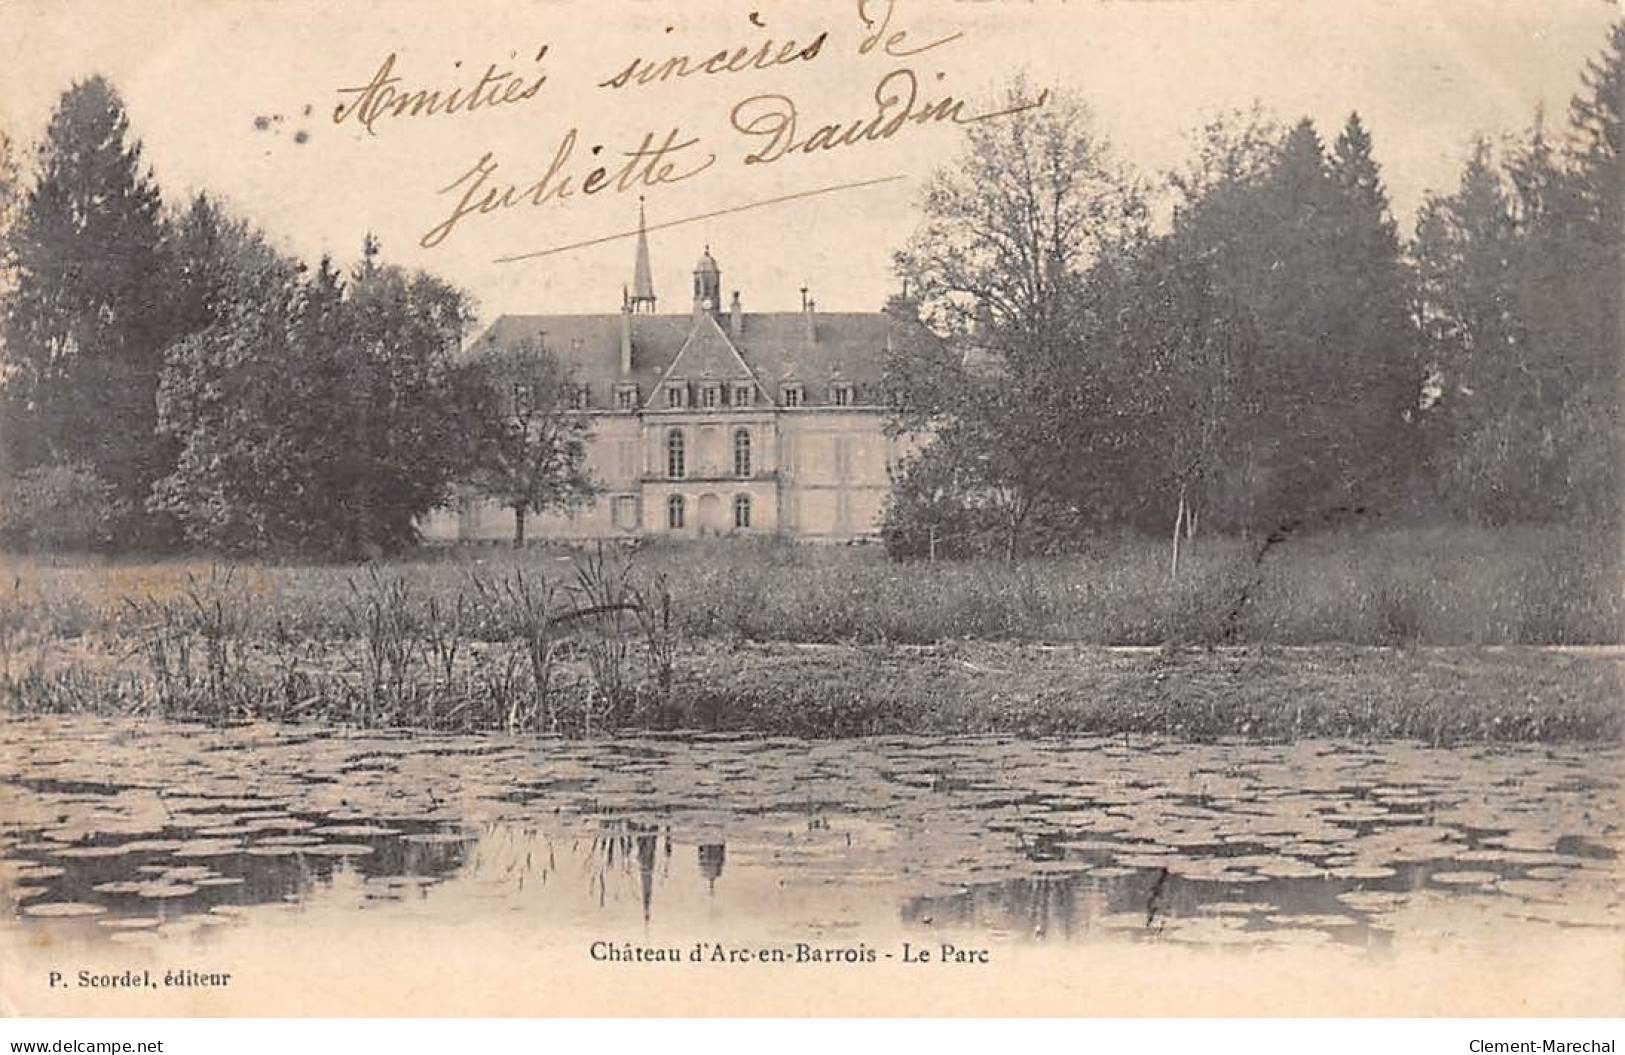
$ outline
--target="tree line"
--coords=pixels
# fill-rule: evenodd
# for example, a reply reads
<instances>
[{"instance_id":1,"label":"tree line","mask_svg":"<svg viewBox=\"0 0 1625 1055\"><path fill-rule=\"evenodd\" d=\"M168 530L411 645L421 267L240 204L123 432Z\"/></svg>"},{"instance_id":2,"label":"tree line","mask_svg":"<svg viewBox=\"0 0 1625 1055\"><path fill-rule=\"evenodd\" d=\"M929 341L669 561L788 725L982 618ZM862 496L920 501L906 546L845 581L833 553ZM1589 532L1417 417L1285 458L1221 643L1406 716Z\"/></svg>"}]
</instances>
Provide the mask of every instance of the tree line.
<instances>
[{"instance_id":1,"label":"tree line","mask_svg":"<svg viewBox=\"0 0 1625 1055\"><path fill-rule=\"evenodd\" d=\"M1375 517L1446 517L1479 524L1552 521L1605 527L1617 524L1621 260L1621 85L1625 23L1614 25L1602 56L1587 63L1563 128L1549 131L1542 119L1507 147L1475 142L1456 190L1428 195L1409 238L1395 224L1366 126L1356 113L1328 144L1309 119L1279 125L1257 110L1224 115L1200 130L1190 162L1154 185L1121 163L1076 98L969 129L963 155L928 182L918 232L896 257L905 292L888 306L913 336L897 343L887 365L896 429L933 437L897 476L884 530L896 554L1039 551L1074 547L1104 528L1171 533L1176 543L1201 527L1256 536Z\"/></svg>"},{"instance_id":2,"label":"tree line","mask_svg":"<svg viewBox=\"0 0 1625 1055\"><path fill-rule=\"evenodd\" d=\"M412 545L420 517L464 489L491 495L520 513L578 501L592 491L580 457L586 424L567 412L570 382L548 355L459 356L475 310L467 294L431 275L387 264L369 235L357 265L343 274L325 257L313 268L295 259L204 192L169 209L130 134L125 107L111 84L96 76L64 92L39 147L34 179L25 189L10 141L0 141L0 276L0 543L21 548L165 550L194 546L230 553L378 554Z\"/></svg>"},{"instance_id":3,"label":"tree line","mask_svg":"<svg viewBox=\"0 0 1625 1055\"><path fill-rule=\"evenodd\" d=\"M897 474L883 531L898 555L1071 549L1106 529L1192 536L1200 529L1260 536L1358 518L1436 516L1490 525L1537 520L1610 527L1618 522L1621 193L1622 22L1592 62L1560 128L1538 121L1510 145L1476 142L1454 190L1428 195L1408 236L1394 222L1368 128L1353 114L1328 144L1309 119L1281 125L1257 110L1220 116L1198 132L1190 161L1154 183L1119 161L1080 101L1053 93L1051 105L968 127L964 155L927 182L918 230L896 256L905 291L887 306L902 324L885 367L895 429L930 439ZM475 313L468 295L434 276L388 264L370 236L353 268L299 262L207 193L166 205L112 85L95 76L63 92L26 180L9 140L0 135L0 545L362 556L411 546L423 514L469 491L512 508L519 539L528 516L592 496L570 374L541 344L472 356L460 353ZM1018 81L1011 102L1034 94Z\"/></svg>"}]
</instances>

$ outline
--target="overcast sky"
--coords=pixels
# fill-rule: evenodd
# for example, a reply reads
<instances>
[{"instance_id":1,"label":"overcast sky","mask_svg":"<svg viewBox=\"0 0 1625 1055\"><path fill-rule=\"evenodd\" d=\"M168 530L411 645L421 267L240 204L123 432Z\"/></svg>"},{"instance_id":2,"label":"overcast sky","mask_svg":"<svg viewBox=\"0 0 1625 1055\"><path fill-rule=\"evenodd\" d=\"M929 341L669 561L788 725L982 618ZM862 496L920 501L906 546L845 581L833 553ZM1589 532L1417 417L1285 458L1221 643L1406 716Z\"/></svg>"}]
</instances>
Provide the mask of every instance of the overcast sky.
<instances>
[{"instance_id":1,"label":"overcast sky","mask_svg":"<svg viewBox=\"0 0 1625 1055\"><path fill-rule=\"evenodd\" d=\"M740 290L748 310L792 310L805 281L823 309L875 309L895 285L889 256L911 230L920 177L951 158L962 133L948 125L908 127L886 141L749 166L741 159L761 143L731 126L732 107L753 94L785 95L796 106L802 137L819 124L872 116L875 83L898 67L914 70L924 97L981 100L1016 72L1082 93L1123 158L1150 175L1183 161L1188 131L1217 110L1260 103L1283 120L1310 115L1329 142L1351 109L1365 117L1403 231L1426 190L1453 187L1472 136L1524 129L1540 103L1560 122L1585 59L1599 53L1618 6L1601 0L1281 0L897 0L890 27L909 31L899 51L958 33L954 41L902 60L860 50L859 0L817 3L632 0L444 4L298 2L8 3L0 7L0 121L15 139L36 141L59 94L73 79L100 72L117 85L168 200L208 188L296 254L354 260L366 230L378 234L388 260L431 269L475 294L483 313L614 311L632 272L629 239L509 264L496 259L610 235L634 225L638 192L614 190L467 219L433 250L418 244L449 212L459 191L438 194L489 151L498 166L492 182L529 184L542 175L568 131L576 129L576 153L563 170L578 184L590 169L593 145L607 158L636 147L646 132L700 140L679 158L717 160L694 178L644 189L651 224L836 184L902 175L901 180L729 214L652 234L655 285L663 310L687 310L690 268L706 243L721 264L725 291ZM528 100L451 115L335 125L340 89L367 84L391 51L402 87L471 88L490 64L547 82ZM811 61L619 89L598 87L637 57L655 59L794 40L803 46L824 29L830 35ZM884 13L885 0L867 0L871 18Z\"/></svg>"}]
</instances>

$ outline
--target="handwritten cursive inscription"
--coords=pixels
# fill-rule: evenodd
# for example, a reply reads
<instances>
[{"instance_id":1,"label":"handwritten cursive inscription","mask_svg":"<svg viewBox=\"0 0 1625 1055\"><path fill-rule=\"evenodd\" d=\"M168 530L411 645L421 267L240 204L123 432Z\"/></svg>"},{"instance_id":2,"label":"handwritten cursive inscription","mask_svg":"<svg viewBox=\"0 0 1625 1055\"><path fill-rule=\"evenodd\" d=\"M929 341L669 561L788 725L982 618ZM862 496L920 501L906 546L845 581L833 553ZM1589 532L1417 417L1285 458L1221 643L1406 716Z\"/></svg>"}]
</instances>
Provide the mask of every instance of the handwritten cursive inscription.
<instances>
[{"instance_id":1,"label":"handwritten cursive inscription","mask_svg":"<svg viewBox=\"0 0 1625 1055\"><path fill-rule=\"evenodd\" d=\"M909 57L955 41L964 35L960 32L955 32L927 44L911 46L907 45L908 31L903 29L891 30L891 21L897 0L883 0L884 11L875 17L871 9L871 0L857 0L857 12L867 31L859 45L859 55L867 55L878 46L884 55L896 58Z\"/></svg>"},{"instance_id":2,"label":"handwritten cursive inscription","mask_svg":"<svg viewBox=\"0 0 1625 1055\"><path fill-rule=\"evenodd\" d=\"M499 70L494 62L472 87L430 88L407 91L399 87L400 78L394 75L397 54L391 51L366 85L338 89L338 95L351 97L336 107L332 120L337 126L352 118L372 135L377 135L375 123L385 117L413 117L470 113L483 108L525 102L535 97L547 79L544 73L528 78L509 70ZM541 62L549 48L543 44L532 61Z\"/></svg>"},{"instance_id":3,"label":"handwritten cursive inscription","mask_svg":"<svg viewBox=\"0 0 1625 1055\"><path fill-rule=\"evenodd\" d=\"M679 130L673 127L658 144L654 133L645 133L639 148L621 153L625 160L613 173L608 166L594 166L583 174L572 175L569 168L578 142L578 130L572 127L559 141L550 164L541 177L524 186L510 183L503 187L493 181L498 165L493 152L486 152L471 168L438 192L446 195L464 187L461 197L447 217L427 231L419 241L425 249L440 245L467 216L497 212L523 205L539 206L552 202L564 202L579 193L588 197L607 190L622 193L634 189L684 181L708 169L717 159L713 152L699 158L698 138L679 140ZM590 152L597 156L603 148L595 145Z\"/></svg>"},{"instance_id":4,"label":"handwritten cursive inscription","mask_svg":"<svg viewBox=\"0 0 1625 1055\"><path fill-rule=\"evenodd\" d=\"M615 75L598 83L601 88L619 89L633 85L645 85L663 82L671 78L686 78L696 74L736 73L754 69L758 70L798 62L810 62L817 58L829 35L827 31L819 33L810 43L803 45L794 40L777 43L769 38L758 45L746 45L731 49L720 49L702 59L686 54L675 55L663 61L634 57L628 65Z\"/></svg>"},{"instance_id":5,"label":"handwritten cursive inscription","mask_svg":"<svg viewBox=\"0 0 1625 1055\"><path fill-rule=\"evenodd\" d=\"M903 67L884 76L874 89L874 113L845 123L822 124L803 136L797 104L788 96L780 94L761 94L744 99L731 110L730 119L735 130L761 141L761 145L744 157L745 165L772 163L792 154L809 154L889 139L909 127L948 121L963 125L1010 115L1046 104L1049 90L1000 110L968 113L965 101L948 94L934 101L921 100L917 74Z\"/></svg>"},{"instance_id":6,"label":"handwritten cursive inscription","mask_svg":"<svg viewBox=\"0 0 1625 1055\"><path fill-rule=\"evenodd\" d=\"M966 35L961 32L917 34L903 25L897 0L852 0L860 26L834 26L797 40L768 36L760 10L749 13L749 24L762 34L743 44L675 53L668 57L616 57L599 70L613 70L595 86L615 92L702 76L741 74L843 58L864 66L878 59L892 68L874 81L866 77L856 83L871 86L855 117L832 120L828 114L809 116L790 93L763 93L741 98L725 111L737 139L732 152L679 129L643 132L635 148L617 151L575 125L555 137L543 168L513 177L491 148L435 193L443 200L440 217L418 240L425 250L440 247L469 221L526 207L565 206L574 200L648 189L695 179L712 170L721 155L746 168L882 143L907 130L937 125L964 126L1008 116L1047 105L1050 92L1024 93L987 109L945 91L946 71L916 72L914 57L932 51L932 65L945 61L945 50ZM374 135L384 119L463 114L484 108L523 103L537 97L548 77L539 70L522 74L491 63L477 82L452 87L404 88L396 72L397 56L391 52L366 84L341 89L334 123L352 121ZM895 174L878 178L847 180L670 221L675 224L898 180ZM502 258L506 262L593 244L623 235L609 235L534 253ZM545 45L534 56L538 64L548 54ZM855 43L855 56L841 41Z\"/></svg>"}]
</instances>

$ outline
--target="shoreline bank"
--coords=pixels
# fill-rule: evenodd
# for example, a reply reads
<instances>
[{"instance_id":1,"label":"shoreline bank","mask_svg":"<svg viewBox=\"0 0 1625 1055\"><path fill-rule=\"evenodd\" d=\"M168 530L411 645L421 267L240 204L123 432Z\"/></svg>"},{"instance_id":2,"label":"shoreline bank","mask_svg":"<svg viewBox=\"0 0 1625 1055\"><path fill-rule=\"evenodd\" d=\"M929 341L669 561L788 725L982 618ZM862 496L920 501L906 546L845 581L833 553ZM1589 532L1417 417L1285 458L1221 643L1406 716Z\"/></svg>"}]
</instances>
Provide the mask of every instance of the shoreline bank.
<instances>
[{"instance_id":1,"label":"shoreline bank","mask_svg":"<svg viewBox=\"0 0 1625 1055\"><path fill-rule=\"evenodd\" d=\"M8 712L102 713L226 721L249 719L459 732L494 730L593 736L678 729L823 739L870 735L991 733L1021 736L1150 734L1197 741L1228 737L1275 741L1327 736L1449 744L1512 742L1619 742L1625 734L1625 649L1520 647L1242 646L1209 649L964 642L932 646L698 642L681 650L663 683L637 648L623 654L615 705L606 704L600 655L572 652L556 658L539 693L517 652L498 645L472 651L442 671L425 664L368 669L363 657L314 643L278 656L239 642L234 653L178 669L156 670L135 642L106 638L44 644L27 656L12 655L0 695Z\"/></svg>"}]
</instances>

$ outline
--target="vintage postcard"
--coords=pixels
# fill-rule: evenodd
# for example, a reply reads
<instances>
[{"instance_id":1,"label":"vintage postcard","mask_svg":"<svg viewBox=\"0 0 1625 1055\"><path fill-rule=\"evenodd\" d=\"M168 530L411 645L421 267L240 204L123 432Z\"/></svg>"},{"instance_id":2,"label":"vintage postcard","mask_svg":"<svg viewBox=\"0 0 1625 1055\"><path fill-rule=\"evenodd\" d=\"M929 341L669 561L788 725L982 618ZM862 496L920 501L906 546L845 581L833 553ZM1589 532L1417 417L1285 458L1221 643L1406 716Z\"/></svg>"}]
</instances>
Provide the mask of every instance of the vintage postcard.
<instances>
[{"instance_id":1,"label":"vintage postcard","mask_svg":"<svg viewBox=\"0 0 1625 1055\"><path fill-rule=\"evenodd\" d=\"M530 0L166 0L162 3L8 1L0 14L0 698L0 1011L15 1016L1613 1016L1625 1011L1620 388L1624 18L1600 0Z\"/></svg>"}]
</instances>

